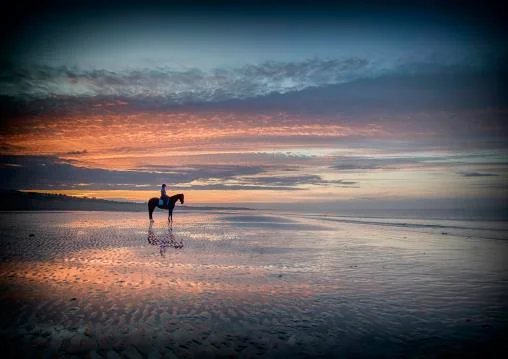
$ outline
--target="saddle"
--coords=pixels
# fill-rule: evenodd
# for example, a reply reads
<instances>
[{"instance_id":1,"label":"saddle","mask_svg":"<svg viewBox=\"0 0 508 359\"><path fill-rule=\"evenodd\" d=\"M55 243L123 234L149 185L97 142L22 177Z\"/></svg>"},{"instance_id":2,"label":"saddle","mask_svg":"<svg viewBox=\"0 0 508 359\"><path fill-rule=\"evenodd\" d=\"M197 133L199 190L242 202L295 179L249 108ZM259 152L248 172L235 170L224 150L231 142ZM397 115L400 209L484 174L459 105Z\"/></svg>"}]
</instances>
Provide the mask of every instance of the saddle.
<instances>
[{"instance_id":1,"label":"saddle","mask_svg":"<svg viewBox=\"0 0 508 359\"><path fill-rule=\"evenodd\" d=\"M165 204L163 199L159 199L158 205L160 206L164 206Z\"/></svg>"}]
</instances>

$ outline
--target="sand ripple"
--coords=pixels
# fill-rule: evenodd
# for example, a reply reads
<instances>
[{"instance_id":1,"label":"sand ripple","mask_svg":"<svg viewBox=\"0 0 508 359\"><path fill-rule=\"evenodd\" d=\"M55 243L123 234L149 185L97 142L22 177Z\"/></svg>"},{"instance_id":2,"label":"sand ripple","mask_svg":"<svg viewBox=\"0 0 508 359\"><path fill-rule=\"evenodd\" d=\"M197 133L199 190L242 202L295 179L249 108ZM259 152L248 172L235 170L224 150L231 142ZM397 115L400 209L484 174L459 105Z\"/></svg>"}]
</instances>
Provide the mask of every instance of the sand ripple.
<instances>
[{"instance_id":1,"label":"sand ripple","mask_svg":"<svg viewBox=\"0 0 508 359\"><path fill-rule=\"evenodd\" d=\"M147 220L141 213L68 212L1 214L0 303L3 309L0 333L5 352L17 357L153 358L225 357L292 357L337 356L341 357L446 356L453 353L484 354L503 344L502 335L508 327L506 284L508 280L507 242L438 234L362 223L346 223L295 216L245 214L177 213L172 231L161 218L150 228Z\"/></svg>"}]
</instances>

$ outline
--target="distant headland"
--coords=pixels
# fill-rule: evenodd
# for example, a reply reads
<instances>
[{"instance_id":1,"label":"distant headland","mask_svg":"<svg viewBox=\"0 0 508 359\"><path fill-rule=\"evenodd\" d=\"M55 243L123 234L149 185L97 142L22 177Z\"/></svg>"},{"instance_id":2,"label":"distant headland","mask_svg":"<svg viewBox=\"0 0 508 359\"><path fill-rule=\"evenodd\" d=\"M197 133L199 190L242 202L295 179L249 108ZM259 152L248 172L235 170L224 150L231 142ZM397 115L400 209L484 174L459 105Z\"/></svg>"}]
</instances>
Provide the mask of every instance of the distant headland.
<instances>
[{"instance_id":1,"label":"distant headland","mask_svg":"<svg viewBox=\"0 0 508 359\"><path fill-rule=\"evenodd\" d=\"M62 194L51 194L35 192L26 192L15 190L4 190L0 192L0 211L4 211L55 210L98 211L128 211L132 212L139 211L147 211L147 203L127 202L116 201L84 197L75 197ZM178 206L179 209L188 210L249 210L249 208L237 207L213 207L203 206L199 207L189 206Z\"/></svg>"}]
</instances>

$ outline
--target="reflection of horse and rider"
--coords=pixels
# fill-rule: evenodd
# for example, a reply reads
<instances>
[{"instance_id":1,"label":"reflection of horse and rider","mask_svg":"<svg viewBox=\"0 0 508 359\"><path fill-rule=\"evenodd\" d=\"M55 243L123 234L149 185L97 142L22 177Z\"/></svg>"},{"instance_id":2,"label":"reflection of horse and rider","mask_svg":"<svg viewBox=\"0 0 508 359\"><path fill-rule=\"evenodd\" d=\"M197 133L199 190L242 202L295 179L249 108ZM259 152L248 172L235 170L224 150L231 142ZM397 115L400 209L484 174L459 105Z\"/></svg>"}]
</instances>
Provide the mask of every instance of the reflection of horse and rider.
<instances>
[{"instance_id":1,"label":"reflection of horse and rider","mask_svg":"<svg viewBox=\"0 0 508 359\"><path fill-rule=\"evenodd\" d=\"M152 227L153 223L151 221L148 229L147 240L150 245L159 246L161 256L164 256L167 247L172 247L178 249L183 248L183 241L181 240L177 241L174 236L171 227L168 227L168 232L161 236L157 236L154 232Z\"/></svg>"},{"instance_id":2,"label":"reflection of horse and rider","mask_svg":"<svg viewBox=\"0 0 508 359\"><path fill-rule=\"evenodd\" d=\"M166 209L168 210L168 221L172 224L173 220L172 216L176 201L180 201L182 205L184 202L184 194L179 194L172 196L168 196L166 190L166 184L162 184L161 190L161 194L160 198L155 198L157 197L151 198L148 202L149 218L152 223L153 219L152 215L155 208Z\"/></svg>"}]
</instances>

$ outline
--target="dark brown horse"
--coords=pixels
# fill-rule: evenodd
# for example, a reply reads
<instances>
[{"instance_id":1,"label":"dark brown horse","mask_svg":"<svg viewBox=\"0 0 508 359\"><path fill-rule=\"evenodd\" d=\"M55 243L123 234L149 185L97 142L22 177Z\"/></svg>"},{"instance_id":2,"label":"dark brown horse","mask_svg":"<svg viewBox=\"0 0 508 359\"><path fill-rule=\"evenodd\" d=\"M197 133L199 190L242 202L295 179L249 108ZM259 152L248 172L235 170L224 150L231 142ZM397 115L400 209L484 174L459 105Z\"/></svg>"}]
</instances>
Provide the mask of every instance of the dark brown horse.
<instances>
[{"instance_id":1,"label":"dark brown horse","mask_svg":"<svg viewBox=\"0 0 508 359\"><path fill-rule=\"evenodd\" d=\"M152 214L155 208L156 207L162 209L166 209L169 211L168 216L168 222L172 223L172 216L176 201L180 200L180 203L183 204L184 202L184 194L179 194L172 196L167 199L165 205L159 205L159 198L152 198L148 201L148 205L149 217L150 221L153 221Z\"/></svg>"}]
</instances>

